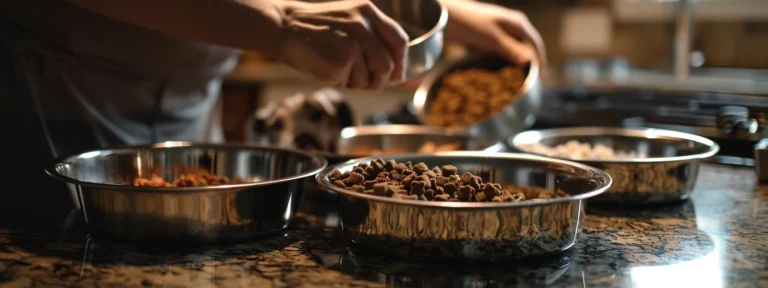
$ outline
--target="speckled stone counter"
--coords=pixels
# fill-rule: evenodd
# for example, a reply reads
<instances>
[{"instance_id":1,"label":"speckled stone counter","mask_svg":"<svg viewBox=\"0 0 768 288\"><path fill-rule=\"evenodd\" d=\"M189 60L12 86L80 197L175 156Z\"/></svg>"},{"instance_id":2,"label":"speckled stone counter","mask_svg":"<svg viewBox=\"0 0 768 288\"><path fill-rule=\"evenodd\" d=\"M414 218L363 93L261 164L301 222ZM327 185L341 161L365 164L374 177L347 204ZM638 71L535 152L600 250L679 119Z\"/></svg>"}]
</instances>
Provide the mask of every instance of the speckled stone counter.
<instances>
[{"instance_id":1,"label":"speckled stone counter","mask_svg":"<svg viewBox=\"0 0 768 288\"><path fill-rule=\"evenodd\" d=\"M393 260L352 247L333 229L319 227L325 220L307 216L296 222L296 226L285 233L253 242L213 247L135 247L87 241L83 225L72 225L63 231L54 229L0 230L0 287L125 286L190 287L372 287L376 286L487 287L615 287L620 286L655 287L768 287L768 187L756 187L754 173L749 169L710 165L703 168L693 199L678 204L656 207L630 208L589 206L583 236L575 249L558 257L522 263L469 264L465 263L417 263Z\"/></svg>"}]
</instances>

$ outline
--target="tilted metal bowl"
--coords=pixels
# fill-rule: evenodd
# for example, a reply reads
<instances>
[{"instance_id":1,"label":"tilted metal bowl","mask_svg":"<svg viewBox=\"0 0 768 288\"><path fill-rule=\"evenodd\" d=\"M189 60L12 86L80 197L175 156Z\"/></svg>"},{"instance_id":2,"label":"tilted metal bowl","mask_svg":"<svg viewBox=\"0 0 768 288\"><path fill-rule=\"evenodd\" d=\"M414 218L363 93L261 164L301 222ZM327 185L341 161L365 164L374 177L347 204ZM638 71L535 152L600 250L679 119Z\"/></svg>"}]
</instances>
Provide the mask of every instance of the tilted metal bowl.
<instances>
[{"instance_id":1,"label":"tilted metal bowl","mask_svg":"<svg viewBox=\"0 0 768 288\"><path fill-rule=\"evenodd\" d=\"M538 60L534 59L525 67L527 74L526 78L520 90L502 110L488 118L465 128L474 134L501 141L505 141L510 137L533 125L542 101L541 96L541 89L540 70ZM484 68L495 71L512 64L498 56L474 55L440 65L436 67L427 75L414 94L413 103L417 117L422 124L430 125L426 115L432 100L436 95L442 84L443 77L451 72L475 68Z\"/></svg>"},{"instance_id":2,"label":"tilted metal bowl","mask_svg":"<svg viewBox=\"0 0 768 288\"><path fill-rule=\"evenodd\" d=\"M373 0L372 2L384 13L399 23L410 37L408 52L408 62L406 68L406 79L415 78L430 70L439 60L442 54L444 46L443 37L443 32L449 16L446 8L437 0L410 0L406 1L388 0Z\"/></svg>"},{"instance_id":3,"label":"tilted metal bowl","mask_svg":"<svg viewBox=\"0 0 768 288\"><path fill-rule=\"evenodd\" d=\"M279 231L287 227L293 216L299 200L297 193L303 189L304 180L313 176L328 165L326 159L299 151L246 145L226 144L222 145L169 142L152 146L142 146L97 150L58 159L45 171L52 177L76 186L81 207L91 234L95 237L134 242L161 241L204 243L247 239ZM190 169L200 169L218 176L226 176L233 180L239 177L245 180L245 184L197 187L138 187L132 185L132 180L138 177L149 177L154 174L171 181Z\"/></svg>"},{"instance_id":4,"label":"tilted metal bowl","mask_svg":"<svg viewBox=\"0 0 768 288\"><path fill-rule=\"evenodd\" d=\"M338 193L341 199L341 225L344 233L355 243L364 247L406 257L427 258L455 258L481 260L491 260L532 256L562 252L574 246L583 228L585 200L598 195L611 186L611 179L606 173L588 166L572 162L523 154L478 152L446 152L433 154L412 154L363 158L331 166L316 175L316 179L326 190ZM369 163L376 158L393 159L399 162L411 161L415 163L423 162L429 166L455 165L461 171L485 176L497 183L540 187L549 190L561 190L570 195L562 198L534 201L510 202L439 202L396 199L365 194L339 188L332 184L328 177L333 170L350 171L359 163Z\"/></svg>"},{"instance_id":5,"label":"tilted metal bowl","mask_svg":"<svg viewBox=\"0 0 768 288\"><path fill-rule=\"evenodd\" d=\"M574 140L592 144L602 144L619 151L643 153L647 158L625 160L621 159L589 160L538 154L544 156L579 162L603 170L611 176L614 183L606 193L594 198L591 202L603 202L637 204L672 202L686 199L690 196L697 178L701 161L716 154L719 150L719 146L711 140L696 135L668 130L640 128L617 128L583 127L581 128L565 128L523 132L511 138L508 144L515 150L530 153L532 145L537 143L552 147Z\"/></svg>"}]
</instances>

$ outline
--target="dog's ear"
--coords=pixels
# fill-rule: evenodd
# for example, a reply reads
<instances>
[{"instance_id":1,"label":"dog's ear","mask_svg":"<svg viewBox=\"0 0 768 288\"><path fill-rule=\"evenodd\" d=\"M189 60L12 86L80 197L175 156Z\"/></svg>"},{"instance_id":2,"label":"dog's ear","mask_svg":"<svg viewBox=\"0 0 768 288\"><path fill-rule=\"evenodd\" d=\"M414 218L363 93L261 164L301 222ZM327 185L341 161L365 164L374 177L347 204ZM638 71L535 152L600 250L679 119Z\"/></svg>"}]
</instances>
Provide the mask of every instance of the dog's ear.
<instances>
[{"instance_id":1,"label":"dog's ear","mask_svg":"<svg viewBox=\"0 0 768 288\"><path fill-rule=\"evenodd\" d=\"M352 109L342 92L332 88L324 88L317 91L316 94L323 95L325 100L330 102L335 109L335 116L338 120L341 128L343 128L357 125Z\"/></svg>"},{"instance_id":2,"label":"dog's ear","mask_svg":"<svg viewBox=\"0 0 768 288\"><path fill-rule=\"evenodd\" d=\"M337 116L339 120L340 126L342 128L350 127L352 126L356 126L354 115L350 106L346 101L336 103Z\"/></svg>"}]
</instances>

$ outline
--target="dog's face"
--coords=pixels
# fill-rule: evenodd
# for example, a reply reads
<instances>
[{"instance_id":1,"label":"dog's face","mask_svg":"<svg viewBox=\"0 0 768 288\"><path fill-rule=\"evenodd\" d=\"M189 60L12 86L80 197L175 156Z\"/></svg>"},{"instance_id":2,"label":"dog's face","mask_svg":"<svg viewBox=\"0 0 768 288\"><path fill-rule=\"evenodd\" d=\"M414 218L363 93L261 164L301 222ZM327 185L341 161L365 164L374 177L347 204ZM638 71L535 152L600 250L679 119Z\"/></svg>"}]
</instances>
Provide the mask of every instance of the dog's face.
<instances>
[{"instance_id":1,"label":"dog's face","mask_svg":"<svg viewBox=\"0 0 768 288\"><path fill-rule=\"evenodd\" d=\"M286 147L292 147L304 150L335 152L337 141L342 128L354 125L351 110L343 97L338 91L330 89L321 89L309 95L301 94L288 98L264 108L259 114L261 119L264 119L266 132L271 143Z\"/></svg>"}]
</instances>

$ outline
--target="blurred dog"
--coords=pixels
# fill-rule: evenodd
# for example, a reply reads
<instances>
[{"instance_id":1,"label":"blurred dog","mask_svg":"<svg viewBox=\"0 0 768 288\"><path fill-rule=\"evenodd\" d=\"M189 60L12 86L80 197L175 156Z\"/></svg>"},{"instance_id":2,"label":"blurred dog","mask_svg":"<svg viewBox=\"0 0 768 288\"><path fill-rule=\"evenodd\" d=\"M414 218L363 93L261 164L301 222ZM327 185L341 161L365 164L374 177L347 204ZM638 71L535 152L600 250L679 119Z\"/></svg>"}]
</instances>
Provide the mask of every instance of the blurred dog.
<instances>
[{"instance_id":1,"label":"blurred dog","mask_svg":"<svg viewBox=\"0 0 768 288\"><path fill-rule=\"evenodd\" d=\"M249 139L252 141L284 147L291 147L309 151L336 152L337 142L343 128L356 125L352 111L344 96L337 90L329 88L324 88L308 94L301 93L282 100L273 102L255 113L249 132Z\"/></svg>"}]
</instances>

